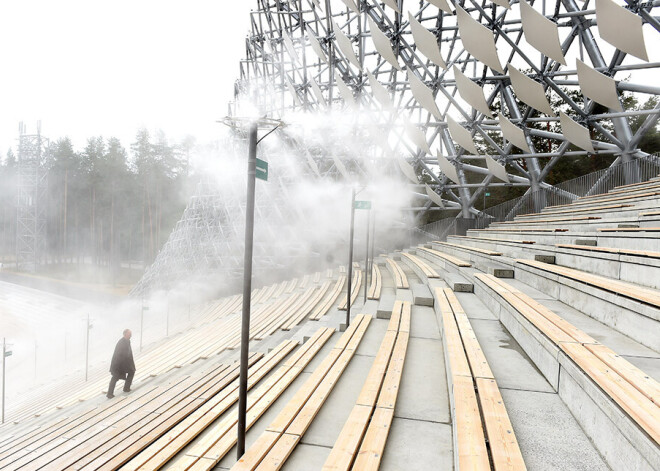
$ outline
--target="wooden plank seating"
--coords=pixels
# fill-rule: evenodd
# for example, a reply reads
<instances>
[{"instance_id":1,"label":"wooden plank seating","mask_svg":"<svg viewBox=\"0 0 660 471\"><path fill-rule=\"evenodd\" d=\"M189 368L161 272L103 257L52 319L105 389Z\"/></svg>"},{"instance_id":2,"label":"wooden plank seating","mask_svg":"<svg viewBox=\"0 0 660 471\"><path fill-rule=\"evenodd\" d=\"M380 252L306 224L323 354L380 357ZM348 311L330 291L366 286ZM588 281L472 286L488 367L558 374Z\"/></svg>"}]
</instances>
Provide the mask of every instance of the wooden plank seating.
<instances>
[{"instance_id":1,"label":"wooden plank seating","mask_svg":"<svg viewBox=\"0 0 660 471\"><path fill-rule=\"evenodd\" d=\"M238 383L236 382L224 390L221 395L216 396L212 404L199 410L187 417L168 432L152 443L123 466L122 470L131 471L141 469L157 469L164 465L205 430L238 400ZM300 366L317 353L333 333L332 329L322 328L317 331L287 362L282 365L274 375L279 378L284 377L295 365ZM256 372L248 380L248 389L251 390L263 376L268 372L263 369ZM273 381L269 378L269 382L259 386L263 394L268 387L267 383L272 388ZM276 362L271 362L273 367Z\"/></svg>"},{"instance_id":2,"label":"wooden plank seating","mask_svg":"<svg viewBox=\"0 0 660 471\"><path fill-rule=\"evenodd\" d=\"M313 277L313 282L316 284L320 282L321 276L321 272L316 272Z\"/></svg>"},{"instance_id":3,"label":"wooden plank seating","mask_svg":"<svg viewBox=\"0 0 660 471\"><path fill-rule=\"evenodd\" d=\"M368 292L368 299L380 299L382 288L382 278L380 269L375 262L372 266L372 274L370 286Z\"/></svg>"},{"instance_id":4,"label":"wooden plank seating","mask_svg":"<svg viewBox=\"0 0 660 471\"><path fill-rule=\"evenodd\" d=\"M286 287L287 283L288 282L284 281L279 284L277 289L273 295L273 298L277 299L278 298L282 295Z\"/></svg>"},{"instance_id":5,"label":"wooden plank seating","mask_svg":"<svg viewBox=\"0 0 660 471\"><path fill-rule=\"evenodd\" d=\"M427 278L438 278L440 277L436 270L433 268L421 258L406 252L401 252L402 256L407 258L410 262L419 267Z\"/></svg>"},{"instance_id":6,"label":"wooden plank seating","mask_svg":"<svg viewBox=\"0 0 660 471\"><path fill-rule=\"evenodd\" d=\"M510 239L506 239L486 237L479 237L466 235L464 236L460 235L452 236L452 237L456 237L464 239L474 240L488 242L496 242L509 243L526 244L531 245L536 243L535 241L527 240Z\"/></svg>"},{"instance_id":7,"label":"wooden plank seating","mask_svg":"<svg viewBox=\"0 0 660 471\"><path fill-rule=\"evenodd\" d=\"M563 209L561 208L556 210L550 209L554 207L547 207L542 210L542 212L536 213L531 213L523 215L519 215L515 217L515 220L525 220L528 218L544 217L556 215L573 214L578 214L580 213L604 210L621 209L635 206L631 204L606 204L608 205L587 208Z\"/></svg>"},{"instance_id":8,"label":"wooden plank seating","mask_svg":"<svg viewBox=\"0 0 660 471\"><path fill-rule=\"evenodd\" d=\"M396 288L401 289L408 289L409 285L407 277L405 273L398 263L391 258L387 257L385 259L388 269L392 275L394 279Z\"/></svg>"},{"instance_id":9,"label":"wooden plank seating","mask_svg":"<svg viewBox=\"0 0 660 471\"><path fill-rule=\"evenodd\" d=\"M537 218L530 220L519 220L498 222L496 226L507 224L505 225L517 224L543 224L561 222L576 222L598 220L603 218L596 216L575 216L573 217L545 218Z\"/></svg>"},{"instance_id":10,"label":"wooden plank seating","mask_svg":"<svg viewBox=\"0 0 660 471\"><path fill-rule=\"evenodd\" d=\"M629 249L624 249L608 247L589 246L570 244L555 244L556 247L595 252L607 253L621 255L636 256L660 259L660 252L652 251Z\"/></svg>"},{"instance_id":11,"label":"wooden plank seating","mask_svg":"<svg viewBox=\"0 0 660 471\"><path fill-rule=\"evenodd\" d=\"M298 288L302 289L306 289L308 284L309 284L310 278L311 278L309 274L306 274L308 275L304 275L301 279Z\"/></svg>"},{"instance_id":12,"label":"wooden plank seating","mask_svg":"<svg viewBox=\"0 0 660 471\"><path fill-rule=\"evenodd\" d=\"M611 196L606 194L604 195L597 195L600 197L598 199L588 200L577 200L569 204L565 205L552 206L551 208L564 208L569 206L574 207L597 204L607 202L607 203L611 202L626 201L631 199L652 197L660 195L660 191L650 191L646 192L629 195L619 195Z\"/></svg>"},{"instance_id":13,"label":"wooden plank seating","mask_svg":"<svg viewBox=\"0 0 660 471\"><path fill-rule=\"evenodd\" d=\"M352 355L363 336L371 317L360 314L341 336L330 352L280 413L274 423L284 422L289 425L329 372L337 362L344 363L347 357ZM219 461L229 452L237 441L235 427L238 415L234 412L226 418L211 426L205 435L199 440L195 441L183 456L179 455L168 466L168 470L206 470L213 469ZM286 362L284 366L289 366L290 371L284 371L279 375L271 376L264 385L248 396L246 429L249 429L277 399L312 359L308 356L304 356L296 362Z\"/></svg>"},{"instance_id":14,"label":"wooden plank seating","mask_svg":"<svg viewBox=\"0 0 660 471\"><path fill-rule=\"evenodd\" d=\"M652 378L620 356L562 318L552 311L505 282L490 275L476 274L476 278L492 289L550 340L562 351L614 402L635 422L641 427L656 444L660 444L660 384Z\"/></svg>"},{"instance_id":15,"label":"wooden plank seating","mask_svg":"<svg viewBox=\"0 0 660 471\"><path fill-rule=\"evenodd\" d=\"M456 469L495 470L525 470L526 468L516 437L498 387L468 318L458 300L450 288L435 288L435 294L442 318L442 326L449 384L451 388L454 441L454 462Z\"/></svg>"},{"instance_id":16,"label":"wooden plank seating","mask_svg":"<svg viewBox=\"0 0 660 471\"><path fill-rule=\"evenodd\" d=\"M289 281L285 289L285 294L289 294L293 292L296 287L298 283L298 279L297 278Z\"/></svg>"},{"instance_id":17,"label":"wooden plank seating","mask_svg":"<svg viewBox=\"0 0 660 471\"><path fill-rule=\"evenodd\" d=\"M437 241L433 241L434 244L450 247L454 248L473 252L489 256L500 256L503 254L500 252L498 252L464 245L452 243Z\"/></svg>"},{"instance_id":18,"label":"wooden plank seating","mask_svg":"<svg viewBox=\"0 0 660 471\"><path fill-rule=\"evenodd\" d=\"M353 321L347 332L352 331L347 335L342 336L326 359L319 365L265 431L234 466L231 470L252 470L256 468L267 470L277 470L281 468L288 457L298 443L321 408L353 356L371 320L371 316L359 315Z\"/></svg>"},{"instance_id":19,"label":"wooden plank seating","mask_svg":"<svg viewBox=\"0 0 660 471\"><path fill-rule=\"evenodd\" d=\"M297 311L292 314L289 321L282 326L282 330L290 330L297 325L310 314L311 314L315 306L317 306L321 300L327 293L332 283L329 279L320 287L313 294Z\"/></svg>"},{"instance_id":20,"label":"wooden plank seating","mask_svg":"<svg viewBox=\"0 0 660 471\"><path fill-rule=\"evenodd\" d=\"M141 391L116 403L120 406L115 409L111 407L106 409L104 414L92 415L89 419L79 423L65 433L60 430L43 437L28 448L21 448L22 452L5 458L0 466L12 469L64 469L75 464L80 468L122 443L136 439L175 416L186 415L204 401L201 396L210 395L221 390L238 376L238 364L230 365L217 365L202 376L186 376L175 382ZM250 363L254 364L262 355L251 356Z\"/></svg>"},{"instance_id":21,"label":"wooden plank seating","mask_svg":"<svg viewBox=\"0 0 660 471\"><path fill-rule=\"evenodd\" d=\"M334 304L339 296L346 282L346 275L340 275L337 280L334 286L330 292L322 302L316 306L316 307L312 312L309 317L310 320L318 320L326 314Z\"/></svg>"},{"instance_id":22,"label":"wooden plank seating","mask_svg":"<svg viewBox=\"0 0 660 471\"><path fill-rule=\"evenodd\" d=\"M394 305L388 328L357 400L322 469L326 471L341 471L371 469L378 469L391 424L408 343L411 309L410 303L397 300Z\"/></svg>"},{"instance_id":23,"label":"wooden plank seating","mask_svg":"<svg viewBox=\"0 0 660 471\"><path fill-rule=\"evenodd\" d=\"M639 213L639 216L642 217L660 216L660 210L654 210L652 211L644 211Z\"/></svg>"},{"instance_id":24,"label":"wooden plank seating","mask_svg":"<svg viewBox=\"0 0 660 471\"><path fill-rule=\"evenodd\" d=\"M420 246L415 249L421 251L422 251L440 258L444 260L449 262L458 267L470 267L471 263L467 261L461 259L436 250Z\"/></svg>"},{"instance_id":25,"label":"wooden plank seating","mask_svg":"<svg viewBox=\"0 0 660 471\"><path fill-rule=\"evenodd\" d=\"M176 434L175 429L181 430L183 424L187 425L186 430L187 435L191 433L190 426L192 422L199 427L202 423L207 425L234 404L238 399L238 390L239 380L237 376L230 382L225 380L223 389L216 388L212 391L196 399L196 407L184 411L155 427L150 428L149 432L140 436L130 437L119 444L99 455L86 466L91 469L115 470L153 443L160 437L165 437L168 442L172 435ZM297 346L298 342L290 340L286 340L273 349L263 360L248 369L248 390L263 378Z\"/></svg>"},{"instance_id":26,"label":"wooden plank seating","mask_svg":"<svg viewBox=\"0 0 660 471\"><path fill-rule=\"evenodd\" d=\"M477 231L484 232L482 231L493 232L508 232L515 233L526 232L524 233L531 232L547 233L560 232L568 232L570 229L562 228L524 228L520 229L512 228L502 228L496 227L498 228L492 228L480 229Z\"/></svg>"},{"instance_id":27,"label":"wooden plank seating","mask_svg":"<svg viewBox=\"0 0 660 471\"><path fill-rule=\"evenodd\" d=\"M638 228L598 228L597 231L600 232L625 232L629 233L634 232L660 232L660 227L640 227Z\"/></svg>"},{"instance_id":28,"label":"wooden plank seating","mask_svg":"<svg viewBox=\"0 0 660 471\"><path fill-rule=\"evenodd\" d=\"M516 263L533 267L541 270L559 275L592 286L647 304L660 308L660 291L592 274L574 269L532 260L517 259Z\"/></svg>"},{"instance_id":29,"label":"wooden plank seating","mask_svg":"<svg viewBox=\"0 0 660 471\"><path fill-rule=\"evenodd\" d=\"M278 330L291 320L292 315L297 315L299 310L307 303L315 290L315 288L313 287L306 290L304 293L297 296L292 296L289 298L294 298L292 302L286 303L277 314L271 316L262 323L258 328L254 329L253 335L251 326L251 338L258 340L265 338Z\"/></svg>"},{"instance_id":30,"label":"wooden plank seating","mask_svg":"<svg viewBox=\"0 0 660 471\"><path fill-rule=\"evenodd\" d=\"M362 280L362 270L354 270L351 291L350 302L352 306L356 299L359 293ZM338 309L341 310L347 310L348 297L347 294L343 294Z\"/></svg>"}]
</instances>

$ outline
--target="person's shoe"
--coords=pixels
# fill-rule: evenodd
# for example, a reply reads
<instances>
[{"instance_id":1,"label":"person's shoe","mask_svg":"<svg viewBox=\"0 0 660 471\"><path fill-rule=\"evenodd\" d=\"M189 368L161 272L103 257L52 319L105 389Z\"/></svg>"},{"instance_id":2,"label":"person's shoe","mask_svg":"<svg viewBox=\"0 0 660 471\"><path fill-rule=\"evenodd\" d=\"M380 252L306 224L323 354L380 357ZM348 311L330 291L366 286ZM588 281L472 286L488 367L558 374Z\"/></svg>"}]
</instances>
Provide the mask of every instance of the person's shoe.
<instances>
[{"instance_id":1,"label":"person's shoe","mask_svg":"<svg viewBox=\"0 0 660 471\"><path fill-rule=\"evenodd\" d=\"M131 391L130 387L129 389L125 389L122 391L127 392L131 392Z\"/></svg>"},{"instance_id":2,"label":"person's shoe","mask_svg":"<svg viewBox=\"0 0 660 471\"><path fill-rule=\"evenodd\" d=\"M115 398L114 397L116 396L112 395L109 394L105 396L109 399Z\"/></svg>"}]
</instances>

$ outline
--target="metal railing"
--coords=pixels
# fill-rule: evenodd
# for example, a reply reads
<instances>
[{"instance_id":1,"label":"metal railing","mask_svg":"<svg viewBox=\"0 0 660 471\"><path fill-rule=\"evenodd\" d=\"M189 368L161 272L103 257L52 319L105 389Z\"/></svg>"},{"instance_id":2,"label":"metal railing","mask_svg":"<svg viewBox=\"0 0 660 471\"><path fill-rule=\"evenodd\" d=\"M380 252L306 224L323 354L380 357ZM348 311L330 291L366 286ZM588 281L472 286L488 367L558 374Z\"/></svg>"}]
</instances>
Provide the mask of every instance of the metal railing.
<instances>
[{"instance_id":1,"label":"metal railing","mask_svg":"<svg viewBox=\"0 0 660 471\"><path fill-rule=\"evenodd\" d=\"M484 229L494 222L512 221L517 215L536 213L549 206L569 204L581 197L607 193L616 187L628 184L646 181L660 174L660 155L655 154L642 159L638 159L584 175L535 192L529 192L519 197L485 209L480 217L470 218L453 217L440 220L417 228L418 233L417 237L428 240L428 235L437 240L445 240L450 235L465 235L468 229Z\"/></svg>"}]
</instances>

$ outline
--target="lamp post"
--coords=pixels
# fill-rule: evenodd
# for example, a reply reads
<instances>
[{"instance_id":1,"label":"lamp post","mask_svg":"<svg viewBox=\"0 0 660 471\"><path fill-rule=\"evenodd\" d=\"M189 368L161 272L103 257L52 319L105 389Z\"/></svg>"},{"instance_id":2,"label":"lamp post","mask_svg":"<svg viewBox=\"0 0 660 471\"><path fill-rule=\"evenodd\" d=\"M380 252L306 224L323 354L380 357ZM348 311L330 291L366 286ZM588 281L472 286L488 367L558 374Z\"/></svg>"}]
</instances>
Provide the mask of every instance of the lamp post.
<instances>
[{"instance_id":1,"label":"lamp post","mask_svg":"<svg viewBox=\"0 0 660 471\"><path fill-rule=\"evenodd\" d=\"M257 171L257 144L283 124L281 121L267 118L258 119L227 117L220 122L236 129L247 129L248 137L248 160L245 241L244 262L243 295L241 326L239 389L237 435L237 459L241 458L245 451L247 400L247 382L249 349L252 269L255 197ZM267 167L260 167L259 179L267 179ZM269 132L258 140L258 130L260 129L270 128Z\"/></svg>"},{"instance_id":2,"label":"lamp post","mask_svg":"<svg viewBox=\"0 0 660 471\"><path fill-rule=\"evenodd\" d=\"M370 209L370 202L366 202L360 201L360 207L356 208L356 196L367 187L362 187L360 190L356 191L354 187L352 190L351 207L351 215L349 237L349 253L348 276L347 281L348 285L347 290L347 299L346 322L346 328L350 327L351 305L352 277L353 267L353 249L354 229L355 209L366 209ZM365 271L366 273L366 266Z\"/></svg>"}]
</instances>

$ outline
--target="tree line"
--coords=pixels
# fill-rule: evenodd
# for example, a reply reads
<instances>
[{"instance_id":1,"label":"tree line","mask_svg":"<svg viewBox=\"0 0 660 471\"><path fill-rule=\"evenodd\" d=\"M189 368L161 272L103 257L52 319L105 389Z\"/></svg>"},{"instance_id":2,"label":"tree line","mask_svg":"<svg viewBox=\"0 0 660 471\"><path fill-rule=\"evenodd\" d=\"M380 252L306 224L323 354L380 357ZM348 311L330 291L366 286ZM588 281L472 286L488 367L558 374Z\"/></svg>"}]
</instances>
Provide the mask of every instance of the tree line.
<instances>
[{"instance_id":1,"label":"tree line","mask_svg":"<svg viewBox=\"0 0 660 471\"><path fill-rule=\"evenodd\" d=\"M51 142L45 155L43 164L47 174L46 198L44 202L46 215L46 252L40 255L40 262L53 266L73 263L107 267L115 271L136 262L141 267L152 262L185 208L190 191L190 155L196 141L190 137L178 142L171 142L161 130L152 135L145 129L140 129L127 150L116 137L105 138L101 136L89 138L83 150L76 150L68 136ZM0 255L5 263L11 264L15 254L17 183L18 162L16 154L11 148L0 166L0 228L2 232Z\"/></svg>"}]
</instances>

